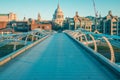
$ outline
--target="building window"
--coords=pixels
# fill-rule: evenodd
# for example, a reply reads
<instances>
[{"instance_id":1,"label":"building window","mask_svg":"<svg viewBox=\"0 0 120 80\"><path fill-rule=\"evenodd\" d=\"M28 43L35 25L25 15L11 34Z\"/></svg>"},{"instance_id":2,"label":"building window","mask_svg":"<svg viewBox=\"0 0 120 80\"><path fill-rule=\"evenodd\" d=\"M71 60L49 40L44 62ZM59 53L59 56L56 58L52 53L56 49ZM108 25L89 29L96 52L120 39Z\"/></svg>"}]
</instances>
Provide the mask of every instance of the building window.
<instances>
[{"instance_id":1,"label":"building window","mask_svg":"<svg viewBox=\"0 0 120 80\"><path fill-rule=\"evenodd\" d=\"M118 32L113 32L114 35L118 34L116 33Z\"/></svg>"},{"instance_id":2,"label":"building window","mask_svg":"<svg viewBox=\"0 0 120 80\"><path fill-rule=\"evenodd\" d=\"M40 28L40 26L37 27Z\"/></svg>"},{"instance_id":3,"label":"building window","mask_svg":"<svg viewBox=\"0 0 120 80\"><path fill-rule=\"evenodd\" d=\"M117 26L117 24L113 24L113 26Z\"/></svg>"},{"instance_id":4,"label":"building window","mask_svg":"<svg viewBox=\"0 0 120 80\"><path fill-rule=\"evenodd\" d=\"M61 18L61 15L58 15L58 18Z\"/></svg>"},{"instance_id":5,"label":"building window","mask_svg":"<svg viewBox=\"0 0 120 80\"><path fill-rule=\"evenodd\" d=\"M117 28L117 26L113 26L113 28Z\"/></svg>"},{"instance_id":6,"label":"building window","mask_svg":"<svg viewBox=\"0 0 120 80\"><path fill-rule=\"evenodd\" d=\"M115 30L113 30L113 32L118 32Z\"/></svg>"},{"instance_id":7,"label":"building window","mask_svg":"<svg viewBox=\"0 0 120 80\"><path fill-rule=\"evenodd\" d=\"M42 26L42 29L44 29L44 26Z\"/></svg>"},{"instance_id":8,"label":"building window","mask_svg":"<svg viewBox=\"0 0 120 80\"><path fill-rule=\"evenodd\" d=\"M89 29L91 28L90 26Z\"/></svg>"},{"instance_id":9,"label":"building window","mask_svg":"<svg viewBox=\"0 0 120 80\"><path fill-rule=\"evenodd\" d=\"M113 24L117 24L117 22L113 22Z\"/></svg>"}]
</instances>

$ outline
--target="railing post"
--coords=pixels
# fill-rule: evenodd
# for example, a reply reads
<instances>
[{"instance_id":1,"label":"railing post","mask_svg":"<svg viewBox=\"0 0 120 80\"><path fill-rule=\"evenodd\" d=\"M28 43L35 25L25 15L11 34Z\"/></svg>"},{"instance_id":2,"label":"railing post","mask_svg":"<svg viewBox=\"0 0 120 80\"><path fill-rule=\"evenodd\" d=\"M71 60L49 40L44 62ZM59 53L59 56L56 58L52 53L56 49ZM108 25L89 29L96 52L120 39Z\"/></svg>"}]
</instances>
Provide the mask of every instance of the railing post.
<instances>
[{"instance_id":1,"label":"railing post","mask_svg":"<svg viewBox=\"0 0 120 80\"><path fill-rule=\"evenodd\" d=\"M32 43L34 40L34 33L32 33Z\"/></svg>"},{"instance_id":2,"label":"railing post","mask_svg":"<svg viewBox=\"0 0 120 80\"><path fill-rule=\"evenodd\" d=\"M27 35L25 41L24 45L28 44L27 43L27 42L29 35Z\"/></svg>"},{"instance_id":3,"label":"railing post","mask_svg":"<svg viewBox=\"0 0 120 80\"><path fill-rule=\"evenodd\" d=\"M13 51L17 50L16 49L16 45L17 47L16 42L16 38L14 41Z\"/></svg>"},{"instance_id":4,"label":"railing post","mask_svg":"<svg viewBox=\"0 0 120 80\"><path fill-rule=\"evenodd\" d=\"M88 40L85 34L83 35L86 41L86 45L88 46Z\"/></svg>"}]
</instances>

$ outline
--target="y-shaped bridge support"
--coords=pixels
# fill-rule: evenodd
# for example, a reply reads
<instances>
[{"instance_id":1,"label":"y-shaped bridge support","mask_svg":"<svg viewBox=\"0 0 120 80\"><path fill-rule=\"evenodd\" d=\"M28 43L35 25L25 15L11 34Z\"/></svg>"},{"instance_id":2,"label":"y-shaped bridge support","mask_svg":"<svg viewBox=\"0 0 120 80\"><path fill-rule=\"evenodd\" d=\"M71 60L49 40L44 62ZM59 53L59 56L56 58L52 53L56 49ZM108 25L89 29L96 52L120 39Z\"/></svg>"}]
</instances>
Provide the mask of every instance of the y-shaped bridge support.
<instances>
[{"instance_id":1,"label":"y-shaped bridge support","mask_svg":"<svg viewBox=\"0 0 120 80\"><path fill-rule=\"evenodd\" d=\"M79 41L83 42L82 36L83 37L84 36L86 43L86 45L88 45L88 41L86 35L84 34L82 34L75 37L78 38Z\"/></svg>"},{"instance_id":2,"label":"y-shaped bridge support","mask_svg":"<svg viewBox=\"0 0 120 80\"><path fill-rule=\"evenodd\" d=\"M34 40L35 36L34 35L36 34L32 33L32 43Z\"/></svg>"},{"instance_id":3,"label":"y-shaped bridge support","mask_svg":"<svg viewBox=\"0 0 120 80\"><path fill-rule=\"evenodd\" d=\"M24 45L28 44L27 43L27 42L29 35L26 36L28 37L26 37Z\"/></svg>"},{"instance_id":4,"label":"y-shaped bridge support","mask_svg":"<svg viewBox=\"0 0 120 80\"><path fill-rule=\"evenodd\" d=\"M17 46L16 42L18 42L16 40L18 39L14 39L13 51L14 51L18 48L16 48Z\"/></svg>"}]
</instances>

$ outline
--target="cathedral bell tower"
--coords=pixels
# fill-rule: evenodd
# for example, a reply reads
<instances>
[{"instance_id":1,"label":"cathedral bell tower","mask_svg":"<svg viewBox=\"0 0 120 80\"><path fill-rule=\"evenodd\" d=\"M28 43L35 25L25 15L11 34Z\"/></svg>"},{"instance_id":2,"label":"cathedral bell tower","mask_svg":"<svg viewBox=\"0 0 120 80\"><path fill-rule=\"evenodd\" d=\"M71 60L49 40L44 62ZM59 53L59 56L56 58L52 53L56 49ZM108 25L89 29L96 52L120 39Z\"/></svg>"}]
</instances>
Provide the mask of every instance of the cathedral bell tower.
<instances>
[{"instance_id":1,"label":"cathedral bell tower","mask_svg":"<svg viewBox=\"0 0 120 80\"><path fill-rule=\"evenodd\" d=\"M41 17L39 12L38 14L38 19L37 19L39 23L41 21Z\"/></svg>"}]
</instances>

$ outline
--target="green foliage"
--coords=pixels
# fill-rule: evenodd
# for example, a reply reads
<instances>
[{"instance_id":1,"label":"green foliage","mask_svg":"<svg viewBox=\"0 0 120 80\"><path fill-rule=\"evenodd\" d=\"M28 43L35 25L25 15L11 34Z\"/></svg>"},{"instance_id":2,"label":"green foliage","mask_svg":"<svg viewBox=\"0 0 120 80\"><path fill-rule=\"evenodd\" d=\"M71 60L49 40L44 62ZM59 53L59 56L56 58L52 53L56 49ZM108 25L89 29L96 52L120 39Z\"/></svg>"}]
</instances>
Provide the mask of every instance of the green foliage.
<instances>
[{"instance_id":1,"label":"green foliage","mask_svg":"<svg viewBox=\"0 0 120 80\"><path fill-rule=\"evenodd\" d=\"M98 52L104 56L109 59L111 58L110 50L107 44L101 44L103 45L98 45L97 48L98 48ZM120 62L120 48L118 48L114 46L113 47L115 54L116 62ZM93 45L89 45L90 48L94 49L94 46Z\"/></svg>"},{"instance_id":2,"label":"green foliage","mask_svg":"<svg viewBox=\"0 0 120 80\"><path fill-rule=\"evenodd\" d=\"M5 56L8 55L13 52L13 49L14 45L7 45L0 47L0 58ZM17 50L23 47L25 45L17 45L16 47L16 51Z\"/></svg>"}]
</instances>

